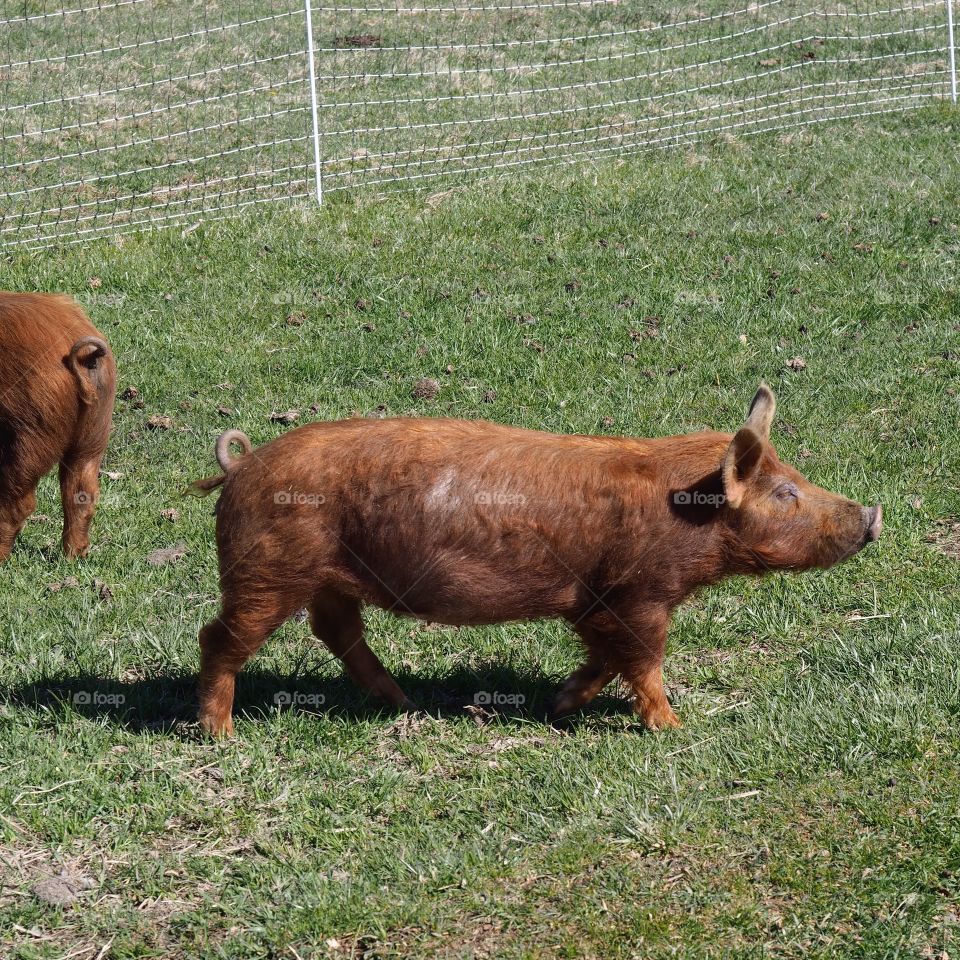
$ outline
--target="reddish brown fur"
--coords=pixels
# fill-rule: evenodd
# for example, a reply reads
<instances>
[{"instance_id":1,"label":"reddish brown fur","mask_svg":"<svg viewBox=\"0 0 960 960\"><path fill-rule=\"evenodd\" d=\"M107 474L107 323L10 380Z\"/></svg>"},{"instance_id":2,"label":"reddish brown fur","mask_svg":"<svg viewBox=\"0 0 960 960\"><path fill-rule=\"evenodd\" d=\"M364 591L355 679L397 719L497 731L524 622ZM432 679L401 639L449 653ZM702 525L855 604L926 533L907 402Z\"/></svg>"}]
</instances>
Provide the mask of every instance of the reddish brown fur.
<instances>
[{"instance_id":1,"label":"reddish brown fur","mask_svg":"<svg viewBox=\"0 0 960 960\"><path fill-rule=\"evenodd\" d=\"M0 292L0 515L0 562L9 557L15 539L35 507L35 489L40 479L59 463L61 492L64 514L63 549L71 558L85 554L89 545L89 531L99 491L99 469L110 431L115 389L115 365L108 345L76 302L62 295Z\"/></svg>"},{"instance_id":2,"label":"reddish brown fur","mask_svg":"<svg viewBox=\"0 0 960 960\"><path fill-rule=\"evenodd\" d=\"M413 706L362 638L362 604L457 626L552 617L567 619L586 647L587 662L565 682L554 708L558 718L586 704L618 673L631 688L637 710L652 729L678 724L663 691L661 671L669 618L674 607L697 588L733 573L762 573L771 568L825 567L853 553L880 533L879 507L871 511L812 485L778 458L767 438L775 400L763 387L738 435L708 432L655 440L546 434L488 423L437 419L348 420L304 426L226 465L226 476L199 482L196 493L224 484L216 515L223 611L201 631L201 724L212 734L230 733L235 674L272 632L298 608L309 607L313 629L359 683L398 708ZM737 505L710 500L726 493Z\"/></svg>"}]
</instances>

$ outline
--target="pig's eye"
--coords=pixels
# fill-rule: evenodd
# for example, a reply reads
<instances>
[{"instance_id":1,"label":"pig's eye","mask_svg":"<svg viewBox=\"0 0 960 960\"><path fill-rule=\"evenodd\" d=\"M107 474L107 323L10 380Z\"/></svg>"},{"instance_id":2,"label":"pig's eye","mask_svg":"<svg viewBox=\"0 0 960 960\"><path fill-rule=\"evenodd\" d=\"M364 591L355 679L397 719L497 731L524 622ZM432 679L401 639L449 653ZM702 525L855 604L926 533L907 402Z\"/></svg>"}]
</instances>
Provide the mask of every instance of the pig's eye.
<instances>
[{"instance_id":1,"label":"pig's eye","mask_svg":"<svg viewBox=\"0 0 960 960\"><path fill-rule=\"evenodd\" d=\"M783 502L787 502L793 500L797 500L799 496L799 492L795 484L786 482L776 488L774 495L777 499Z\"/></svg>"}]
</instances>

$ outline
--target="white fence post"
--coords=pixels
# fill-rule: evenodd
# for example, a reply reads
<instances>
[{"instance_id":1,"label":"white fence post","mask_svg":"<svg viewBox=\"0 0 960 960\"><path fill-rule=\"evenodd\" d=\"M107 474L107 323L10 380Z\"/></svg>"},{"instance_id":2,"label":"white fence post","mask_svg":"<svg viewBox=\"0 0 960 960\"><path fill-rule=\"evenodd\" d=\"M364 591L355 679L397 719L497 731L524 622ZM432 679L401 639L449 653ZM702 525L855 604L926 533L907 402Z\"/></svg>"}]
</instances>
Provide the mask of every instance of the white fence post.
<instances>
[{"instance_id":1,"label":"white fence post","mask_svg":"<svg viewBox=\"0 0 960 960\"><path fill-rule=\"evenodd\" d=\"M305 0L305 22L307 41L307 49L311 102L315 174L316 197L318 204L322 204L322 173L320 151L320 138L318 116L317 89L315 66L315 59L311 0Z\"/></svg>"},{"instance_id":2,"label":"white fence post","mask_svg":"<svg viewBox=\"0 0 960 960\"><path fill-rule=\"evenodd\" d=\"M948 36L950 73L951 85L951 96L953 103L957 103L958 96L957 89L957 82L956 59L953 14L953 0L946 0Z\"/></svg>"}]
</instances>

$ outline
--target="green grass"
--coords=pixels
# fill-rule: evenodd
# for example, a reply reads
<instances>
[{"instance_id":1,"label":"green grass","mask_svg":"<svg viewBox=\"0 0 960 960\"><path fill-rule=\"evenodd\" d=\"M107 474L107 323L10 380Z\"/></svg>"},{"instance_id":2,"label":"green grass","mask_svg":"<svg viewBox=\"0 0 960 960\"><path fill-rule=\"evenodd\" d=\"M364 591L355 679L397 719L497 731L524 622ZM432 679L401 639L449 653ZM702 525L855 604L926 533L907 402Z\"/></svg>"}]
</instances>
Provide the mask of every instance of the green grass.
<instances>
[{"instance_id":1,"label":"green grass","mask_svg":"<svg viewBox=\"0 0 960 960\"><path fill-rule=\"evenodd\" d=\"M441 197L345 198L203 227L3 259L5 287L68 290L85 302L118 354L121 389L135 385L143 403L119 399L91 556L72 565L58 555L60 512L52 479L0 579L0 929L5 957L412 957L934 957L956 952L960 861L960 580L948 525L960 519L960 347L957 113L932 109L896 119L727 143L472 187ZM665 670L684 730L648 736L613 687L565 734L542 724L543 708L579 653L562 626L546 623L453 631L369 613L371 644L431 718L399 723L345 680L303 623L288 623L241 675L235 741L202 743L192 719L197 630L218 602L211 502L180 499L186 482L213 471L212 442L225 427L241 427L259 444L283 432L270 413L299 408L302 421L378 412L481 417L550 430L653 435L738 424L761 378L779 392L775 445L815 481L886 510L880 543L833 571L722 584L677 611ZM63 867L91 881L72 906L52 907L31 892L38 879ZM463 707L484 690L525 699L479 726ZM311 711L273 707L283 690L325 699ZM146 563L151 551L182 543L187 555L162 567ZM414 401L410 390L421 376L441 381L435 400ZM76 692L124 701L75 706ZM171 417L172 430L147 429L153 415Z\"/></svg>"}]
</instances>

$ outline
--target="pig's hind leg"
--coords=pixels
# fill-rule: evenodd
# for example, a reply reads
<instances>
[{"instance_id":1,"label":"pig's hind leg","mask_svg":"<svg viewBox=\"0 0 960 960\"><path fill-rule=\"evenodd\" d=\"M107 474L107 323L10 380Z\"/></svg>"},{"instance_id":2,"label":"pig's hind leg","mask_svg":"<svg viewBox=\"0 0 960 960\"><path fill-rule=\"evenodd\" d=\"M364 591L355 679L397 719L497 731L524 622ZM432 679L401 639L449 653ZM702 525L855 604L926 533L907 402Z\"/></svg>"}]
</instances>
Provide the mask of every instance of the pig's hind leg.
<instances>
[{"instance_id":1,"label":"pig's hind leg","mask_svg":"<svg viewBox=\"0 0 960 960\"><path fill-rule=\"evenodd\" d=\"M236 601L225 598L221 614L201 629L199 637L201 656L199 687L200 711L200 725L203 732L213 736L228 736L233 734L232 713L237 673L260 648L269 636L300 607L298 601L279 594Z\"/></svg>"},{"instance_id":2,"label":"pig's hind leg","mask_svg":"<svg viewBox=\"0 0 960 960\"><path fill-rule=\"evenodd\" d=\"M309 607L311 626L315 634L343 663L348 673L358 685L395 708L412 712L418 709L415 703L409 699L367 644L363 636L363 626L360 601L327 588L317 595Z\"/></svg>"},{"instance_id":3,"label":"pig's hind leg","mask_svg":"<svg viewBox=\"0 0 960 960\"><path fill-rule=\"evenodd\" d=\"M79 457L68 455L60 464L59 475L64 521L62 542L64 553L71 558L85 556L89 547L89 533L100 491L99 480L99 470L102 458L102 452L92 457Z\"/></svg>"}]
</instances>

